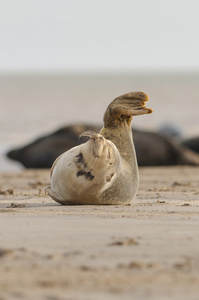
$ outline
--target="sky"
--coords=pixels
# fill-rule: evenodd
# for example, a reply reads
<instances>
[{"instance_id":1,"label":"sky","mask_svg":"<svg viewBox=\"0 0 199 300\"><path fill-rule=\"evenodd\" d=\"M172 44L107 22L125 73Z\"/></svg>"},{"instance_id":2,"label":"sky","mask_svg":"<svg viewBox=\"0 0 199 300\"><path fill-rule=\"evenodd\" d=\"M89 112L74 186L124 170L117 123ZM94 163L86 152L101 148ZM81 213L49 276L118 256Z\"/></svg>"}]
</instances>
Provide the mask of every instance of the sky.
<instances>
[{"instance_id":1,"label":"sky","mask_svg":"<svg viewBox=\"0 0 199 300\"><path fill-rule=\"evenodd\" d=\"M178 70L185 70L195 71L199 70L199 19L198 15L199 7L199 0L102 0L98 1L90 0L0 0L0 72L53 71L126 71L153 70L157 71Z\"/></svg>"}]
</instances>

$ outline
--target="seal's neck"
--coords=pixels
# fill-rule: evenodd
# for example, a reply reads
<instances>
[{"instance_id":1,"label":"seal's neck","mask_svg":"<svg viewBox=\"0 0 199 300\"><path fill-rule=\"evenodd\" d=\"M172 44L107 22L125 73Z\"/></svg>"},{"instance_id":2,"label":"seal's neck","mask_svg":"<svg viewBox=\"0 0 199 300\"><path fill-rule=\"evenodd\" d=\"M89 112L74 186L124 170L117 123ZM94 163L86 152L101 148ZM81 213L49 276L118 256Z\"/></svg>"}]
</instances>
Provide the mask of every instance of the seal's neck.
<instances>
[{"instance_id":1,"label":"seal's neck","mask_svg":"<svg viewBox=\"0 0 199 300\"><path fill-rule=\"evenodd\" d=\"M101 134L106 138L112 141L116 146L119 151L122 158L126 160L129 164L131 164L134 169L137 168L137 160L133 141L131 128L128 122L124 121L117 124L119 125L113 126L106 126L101 130L100 134Z\"/></svg>"}]
</instances>

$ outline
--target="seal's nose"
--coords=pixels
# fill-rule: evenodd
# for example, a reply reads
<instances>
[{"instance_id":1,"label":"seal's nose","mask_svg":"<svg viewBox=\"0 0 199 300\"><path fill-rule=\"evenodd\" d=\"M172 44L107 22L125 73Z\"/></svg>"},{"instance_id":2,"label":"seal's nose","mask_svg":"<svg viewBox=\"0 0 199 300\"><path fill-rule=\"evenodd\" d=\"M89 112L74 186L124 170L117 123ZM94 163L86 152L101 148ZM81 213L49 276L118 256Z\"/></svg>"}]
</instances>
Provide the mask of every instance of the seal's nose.
<instances>
[{"instance_id":1,"label":"seal's nose","mask_svg":"<svg viewBox=\"0 0 199 300\"><path fill-rule=\"evenodd\" d=\"M104 137L99 134L93 134L95 135L91 136L91 140L95 141L94 142L98 139L104 141Z\"/></svg>"}]
</instances>

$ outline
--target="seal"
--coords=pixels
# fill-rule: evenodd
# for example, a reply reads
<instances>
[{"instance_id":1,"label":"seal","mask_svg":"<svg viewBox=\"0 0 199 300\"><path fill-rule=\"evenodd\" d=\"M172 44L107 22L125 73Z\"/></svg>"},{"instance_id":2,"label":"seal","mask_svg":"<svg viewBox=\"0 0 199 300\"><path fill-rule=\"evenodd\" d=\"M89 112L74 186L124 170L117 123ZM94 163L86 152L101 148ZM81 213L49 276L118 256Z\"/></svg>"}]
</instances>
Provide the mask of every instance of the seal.
<instances>
[{"instance_id":1,"label":"seal","mask_svg":"<svg viewBox=\"0 0 199 300\"><path fill-rule=\"evenodd\" d=\"M186 147L193 151L197 153L199 153L199 136L195 136L195 137L190 138L183 141L182 142L181 144L185 147Z\"/></svg>"},{"instance_id":2,"label":"seal","mask_svg":"<svg viewBox=\"0 0 199 300\"><path fill-rule=\"evenodd\" d=\"M104 125L99 134L90 132L82 135L90 135L90 139L85 143L75 147L64 153L56 159L51 169L51 186L46 189L47 194L52 197L55 201L65 205L74 204L98 204L96 205L125 204L130 203L134 198L138 189L139 180L137 160L132 137L131 125L132 117L134 116L152 113L151 109L145 107L145 102L148 101L148 96L142 92L132 92L114 99L107 108L104 115Z\"/></svg>"}]
</instances>

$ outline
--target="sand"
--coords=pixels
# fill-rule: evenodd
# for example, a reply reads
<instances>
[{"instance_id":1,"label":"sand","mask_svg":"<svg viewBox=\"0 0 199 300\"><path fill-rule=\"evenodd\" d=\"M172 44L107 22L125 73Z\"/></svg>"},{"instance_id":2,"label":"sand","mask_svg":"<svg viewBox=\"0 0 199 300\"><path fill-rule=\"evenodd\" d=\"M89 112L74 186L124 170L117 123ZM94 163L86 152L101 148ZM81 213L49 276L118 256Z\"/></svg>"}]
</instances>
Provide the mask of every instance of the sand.
<instances>
[{"instance_id":1,"label":"sand","mask_svg":"<svg viewBox=\"0 0 199 300\"><path fill-rule=\"evenodd\" d=\"M1 173L0 188L0 299L43 299L47 300L78 299L177 299L199 299L199 168L193 167L155 167L155 168L140 168L140 187L136 200L131 205L119 206L61 206L45 195L44 191L49 182L49 170L26 170Z\"/></svg>"}]
</instances>

